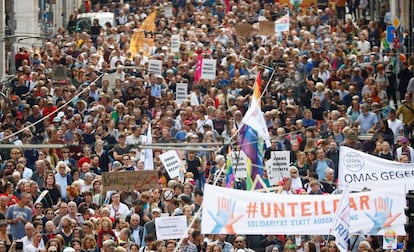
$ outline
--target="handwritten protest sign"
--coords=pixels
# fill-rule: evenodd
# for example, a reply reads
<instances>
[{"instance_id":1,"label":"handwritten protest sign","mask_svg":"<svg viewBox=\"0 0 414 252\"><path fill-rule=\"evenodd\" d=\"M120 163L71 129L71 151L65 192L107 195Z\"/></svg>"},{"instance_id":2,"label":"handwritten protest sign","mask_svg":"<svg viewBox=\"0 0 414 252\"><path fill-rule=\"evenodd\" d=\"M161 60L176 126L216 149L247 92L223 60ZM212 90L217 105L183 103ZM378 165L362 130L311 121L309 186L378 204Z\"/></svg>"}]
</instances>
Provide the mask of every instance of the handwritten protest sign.
<instances>
[{"instance_id":1,"label":"handwritten protest sign","mask_svg":"<svg viewBox=\"0 0 414 252\"><path fill-rule=\"evenodd\" d=\"M155 229L156 227L157 240L164 240L177 239L184 238L188 236L187 231L187 221L185 216L175 216L171 217L167 216L169 217L160 217L155 219Z\"/></svg>"},{"instance_id":2,"label":"handwritten protest sign","mask_svg":"<svg viewBox=\"0 0 414 252\"><path fill-rule=\"evenodd\" d=\"M246 178L247 176L247 158L246 154L242 151L235 151L231 153L231 157L233 169L235 170L235 178Z\"/></svg>"},{"instance_id":3,"label":"handwritten protest sign","mask_svg":"<svg viewBox=\"0 0 414 252\"><path fill-rule=\"evenodd\" d=\"M181 161L177 154L177 152L173 150L172 150L170 151L169 151L160 155L160 157L161 161L169 175L172 178L178 177L180 174Z\"/></svg>"},{"instance_id":4,"label":"handwritten protest sign","mask_svg":"<svg viewBox=\"0 0 414 252\"><path fill-rule=\"evenodd\" d=\"M245 37L251 36L252 32L252 26L249 24L243 23L245 24L240 24L236 25L235 29L238 36Z\"/></svg>"},{"instance_id":5,"label":"handwritten protest sign","mask_svg":"<svg viewBox=\"0 0 414 252\"><path fill-rule=\"evenodd\" d=\"M127 172L129 171L121 172L107 172L102 174L102 183L104 191L115 190L124 191L143 190L147 190L158 186L158 176L157 171L153 170L146 170L144 171L137 171Z\"/></svg>"},{"instance_id":6,"label":"handwritten protest sign","mask_svg":"<svg viewBox=\"0 0 414 252\"><path fill-rule=\"evenodd\" d=\"M270 36L275 34L275 23L272 21L260 21L259 24L259 34L262 35L268 35Z\"/></svg>"}]
</instances>

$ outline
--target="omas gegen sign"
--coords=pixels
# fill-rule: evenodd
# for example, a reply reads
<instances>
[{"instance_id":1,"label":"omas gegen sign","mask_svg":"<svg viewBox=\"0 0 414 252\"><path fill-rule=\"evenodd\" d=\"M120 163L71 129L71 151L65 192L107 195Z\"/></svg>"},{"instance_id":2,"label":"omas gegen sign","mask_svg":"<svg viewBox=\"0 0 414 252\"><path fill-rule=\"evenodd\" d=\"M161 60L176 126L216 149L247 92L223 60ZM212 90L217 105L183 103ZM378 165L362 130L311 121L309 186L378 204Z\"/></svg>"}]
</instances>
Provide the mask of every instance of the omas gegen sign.
<instances>
[{"instance_id":1,"label":"omas gegen sign","mask_svg":"<svg viewBox=\"0 0 414 252\"><path fill-rule=\"evenodd\" d=\"M387 160L371 155L346 147L340 147L340 155L338 183L341 186L348 185L351 190L361 190L365 188L373 190L395 185L405 185L405 190L413 189L414 187L412 182L414 177L414 164L404 164Z\"/></svg>"}]
</instances>

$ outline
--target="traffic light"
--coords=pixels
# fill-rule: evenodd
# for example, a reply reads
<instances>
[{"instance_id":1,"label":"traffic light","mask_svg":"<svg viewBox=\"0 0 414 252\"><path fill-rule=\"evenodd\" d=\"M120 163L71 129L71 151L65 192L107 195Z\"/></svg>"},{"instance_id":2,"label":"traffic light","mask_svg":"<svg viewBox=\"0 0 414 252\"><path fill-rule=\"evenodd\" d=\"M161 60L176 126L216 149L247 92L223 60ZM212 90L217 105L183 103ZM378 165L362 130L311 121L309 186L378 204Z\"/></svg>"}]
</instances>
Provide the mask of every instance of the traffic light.
<instances>
[{"instance_id":1,"label":"traffic light","mask_svg":"<svg viewBox=\"0 0 414 252\"><path fill-rule=\"evenodd\" d=\"M414 190L408 190L410 191L406 194L406 198L407 208L405 208L405 214L407 217L407 224L404 225L405 230L407 234L406 243L406 251L410 252L414 252Z\"/></svg>"}]
</instances>

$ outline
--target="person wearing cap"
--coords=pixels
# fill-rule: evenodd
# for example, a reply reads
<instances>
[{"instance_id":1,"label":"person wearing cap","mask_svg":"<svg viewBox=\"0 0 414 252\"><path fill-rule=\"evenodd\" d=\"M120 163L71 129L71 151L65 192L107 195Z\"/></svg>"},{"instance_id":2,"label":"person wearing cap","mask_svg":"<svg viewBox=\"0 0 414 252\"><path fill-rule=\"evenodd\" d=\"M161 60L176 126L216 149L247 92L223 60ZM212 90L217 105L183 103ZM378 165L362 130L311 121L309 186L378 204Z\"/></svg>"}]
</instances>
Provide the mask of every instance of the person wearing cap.
<instances>
[{"instance_id":1,"label":"person wearing cap","mask_svg":"<svg viewBox=\"0 0 414 252\"><path fill-rule=\"evenodd\" d=\"M395 157L395 161L401 162L400 161L400 159L404 156L406 156L408 158L408 162L410 163L414 163L414 149L410 146L409 145L409 141L407 137L402 137L400 141L401 145L401 146L396 149L394 157Z\"/></svg>"}]
</instances>

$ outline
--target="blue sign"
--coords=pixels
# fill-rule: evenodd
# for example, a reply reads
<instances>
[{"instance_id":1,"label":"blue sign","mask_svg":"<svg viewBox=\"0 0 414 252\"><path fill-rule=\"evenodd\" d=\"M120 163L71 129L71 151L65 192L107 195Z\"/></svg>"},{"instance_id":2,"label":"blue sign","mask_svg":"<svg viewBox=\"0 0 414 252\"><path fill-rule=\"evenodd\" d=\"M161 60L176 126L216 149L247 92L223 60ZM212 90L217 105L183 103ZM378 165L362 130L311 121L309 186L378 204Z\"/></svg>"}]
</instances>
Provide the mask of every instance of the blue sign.
<instances>
[{"instance_id":1,"label":"blue sign","mask_svg":"<svg viewBox=\"0 0 414 252\"><path fill-rule=\"evenodd\" d=\"M387 26L386 34L386 38L388 43L392 43L394 38L396 35L396 28L393 26Z\"/></svg>"}]
</instances>

